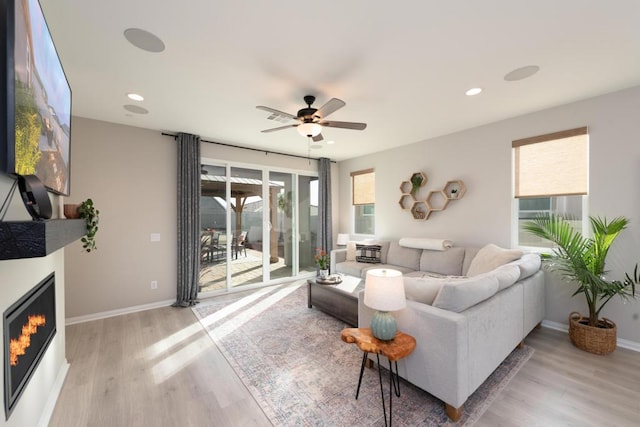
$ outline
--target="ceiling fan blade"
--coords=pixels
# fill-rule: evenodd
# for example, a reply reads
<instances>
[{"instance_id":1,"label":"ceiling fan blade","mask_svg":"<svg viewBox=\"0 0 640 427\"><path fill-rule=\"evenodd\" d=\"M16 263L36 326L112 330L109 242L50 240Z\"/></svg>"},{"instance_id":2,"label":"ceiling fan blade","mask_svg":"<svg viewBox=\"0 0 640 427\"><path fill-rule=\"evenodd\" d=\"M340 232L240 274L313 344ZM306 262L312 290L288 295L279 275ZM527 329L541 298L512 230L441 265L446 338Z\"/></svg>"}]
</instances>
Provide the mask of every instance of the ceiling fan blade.
<instances>
[{"instance_id":1,"label":"ceiling fan blade","mask_svg":"<svg viewBox=\"0 0 640 427\"><path fill-rule=\"evenodd\" d=\"M324 139L321 133L313 137L312 138L314 142L318 142L323 140Z\"/></svg>"},{"instance_id":2,"label":"ceiling fan blade","mask_svg":"<svg viewBox=\"0 0 640 427\"><path fill-rule=\"evenodd\" d=\"M320 125L328 127L340 128L356 130L363 130L367 127L366 123L349 122L337 121L324 121L319 123Z\"/></svg>"},{"instance_id":3,"label":"ceiling fan blade","mask_svg":"<svg viewBox=\"0 0 640 427\"><path fill-rule=\"evenodd\" d=\"M269 107L263 106L256 106L256 108L271 113L271 114L267 119L281 122L285 122L289 120L297 120L297 117L292 115Z\"/></svg>"},{"instance_id":4,"label":"ceiling fan blade","mask_svg":"<svg viewBox=\"0 0 640 427\"><path fill-rule=\"evenodd\" d=\"M263 133L267 133L282 130L289 128L297 127L299 125L295 124L291 124L291 125L282 126L280 127L263 130L261 132Z\"/></svg>"},{"instance_id":5,"label":"ceiling fan blade","mask_svg":"<svg viewBox=\"0 0 640 427\"><path fill-rule=\"evenodd\" d=\"M347 104L341 100L336 98L332 98L319 109L315 114L321 118L321 119L326 117L334 112L339 109L345 106Z\"/></svg>"}]
</instances>

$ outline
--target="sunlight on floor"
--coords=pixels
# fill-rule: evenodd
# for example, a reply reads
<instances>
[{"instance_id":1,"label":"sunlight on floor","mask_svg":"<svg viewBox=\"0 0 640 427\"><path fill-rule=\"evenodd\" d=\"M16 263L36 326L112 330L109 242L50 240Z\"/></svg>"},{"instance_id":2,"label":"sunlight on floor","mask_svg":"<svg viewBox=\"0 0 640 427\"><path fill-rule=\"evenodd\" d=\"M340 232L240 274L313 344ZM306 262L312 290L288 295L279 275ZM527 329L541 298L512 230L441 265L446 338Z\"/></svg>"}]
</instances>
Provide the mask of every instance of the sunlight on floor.
<instances>
[{"instance_id":1,"label":"sunlight on floor","mask_svg":"<svg viewBox=\"0 0 640 427\"><path fill-rule=\"evenodd\" d=\"M210 326L235 312L236 311L248 305L261 298L265 295L273 291L273 288L263 288L223 308L217 312L210 315L200 320L201 324L206 327Z\"/></svg>"},{"instance_id":2,"label":"sunlight on floor","mask_svg":"<svg viewBox=\"0 0 640 427\"><path fill-rule=\"evenodd\" d=\"M276 303L293 292L305 283L303 280L289 285L277 291L270 296L246 310L243 311L236 316L228 320L220 325L209 330L209 332L213 338L219 339L223 338L234 331L259 314L267 310ZM208 318L215 315L215 314L203 319L203 322L208 321ZM216 322L209 322L210 325Z\"/></svg>"},{"instance_id":3,"label":"sunlight on floor","mask_svg":"<svg viewBox=\"0 0 640 427\"><path fill-rule=\"evenodd\" d=\"M259 314L267 310L276 303L293 292L306 282L303 280L278 286L259 289L203 319L176 332L143 350L141 357L151 360L161 358L163 354L178 348L180 349L161 359L152 369L152 374L156 385L162 383L187 366L203 352L211 342L209 336L205 335L194 340L193 336L211 327L210 333L217 338L222 338L235 330ZM224 322L218 326L213 326L220 321ZM255 303L251 308L245 308Z\"/></svg>"},{"instance_id":4,"label":"sunlight on floor","mask_svg":"<svg viewBox=\"0 0 640 427\"><path fill-rule=\"evenodd\" d=\"M179 331L174 333L150 346L143 351L143 355L147 360L151 360L159 356L164 352L169 350L175 346L180 345L190 337L198 332L202 331L202 327L197 323L195 323Z\"/></svg>"},{"instance_id":5,"label":"sunlight on floor","mask_svg":"<svg viewBox=\"0 0 640 427\"><path fill-rule=\"evenodd\" d=\"M156 385L165 381L178 372L186 367L211 345L210 337L204 335L165 358L152 367L151 371Z\"/></svg>"}]
</instances>

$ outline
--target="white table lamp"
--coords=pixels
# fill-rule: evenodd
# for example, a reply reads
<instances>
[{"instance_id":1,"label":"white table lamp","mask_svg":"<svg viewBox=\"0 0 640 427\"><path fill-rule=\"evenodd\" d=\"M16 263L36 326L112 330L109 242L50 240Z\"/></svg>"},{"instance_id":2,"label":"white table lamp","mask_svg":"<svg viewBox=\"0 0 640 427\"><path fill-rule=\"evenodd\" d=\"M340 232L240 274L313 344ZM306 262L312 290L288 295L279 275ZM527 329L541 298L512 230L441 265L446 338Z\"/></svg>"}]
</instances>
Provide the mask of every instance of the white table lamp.
<instances>
[{"instance_id":1,"label":"white table lamp","mask_svg":"<svg viewBox=\"0 0 640 427\"><path fill-rule=\"evenodd\" d=\"M402 274L400 271L389 269L372 269L367 271L366 276L365 285L364 304L369 307L376 310L371 321L371 328L373 336L381 340L390 341L395 337L397 329L395 320L390 312L400 310L406 307L406 301Z\"/></svg>"},{"instance_id":2,"label":"white table lamp","mask_svg":"<svg viewBox=\"0 0 640 427\"><path fill-rule=\"evenodd\" d=\"M349 238L349 234L343 233L339 233L337 237L336 245L339 246L345 246L348 244Z\"/></svg>"}]
</instances>

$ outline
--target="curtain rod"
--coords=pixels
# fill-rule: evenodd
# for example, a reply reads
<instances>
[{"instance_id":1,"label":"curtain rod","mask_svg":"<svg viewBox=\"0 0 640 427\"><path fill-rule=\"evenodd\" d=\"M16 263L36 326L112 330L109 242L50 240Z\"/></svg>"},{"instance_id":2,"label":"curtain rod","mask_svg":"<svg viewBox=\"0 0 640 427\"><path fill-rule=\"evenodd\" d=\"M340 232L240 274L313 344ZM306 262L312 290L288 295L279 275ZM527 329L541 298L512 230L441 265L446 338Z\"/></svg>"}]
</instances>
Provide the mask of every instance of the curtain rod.
<instances>
[{"instance_id":1,"label":"curtain rod","mask_svg":"<svg viewBox=\"0 0 640 427\"><path fill-rule=\"evenodd\" d=\"M310 160L319 160L319 158L314 158L298 155L273 151L249 147L245 147L231 144L224 143L200 139L201 142L204 142L228 147L241 149L260 152L264 152L266 154L273 154L298 158ZM177 135L163 132L162 133L163 136L169 136L177 139ZM331 163L336 163L336 161L330 160Z\"/></svg>"}]
</instances>

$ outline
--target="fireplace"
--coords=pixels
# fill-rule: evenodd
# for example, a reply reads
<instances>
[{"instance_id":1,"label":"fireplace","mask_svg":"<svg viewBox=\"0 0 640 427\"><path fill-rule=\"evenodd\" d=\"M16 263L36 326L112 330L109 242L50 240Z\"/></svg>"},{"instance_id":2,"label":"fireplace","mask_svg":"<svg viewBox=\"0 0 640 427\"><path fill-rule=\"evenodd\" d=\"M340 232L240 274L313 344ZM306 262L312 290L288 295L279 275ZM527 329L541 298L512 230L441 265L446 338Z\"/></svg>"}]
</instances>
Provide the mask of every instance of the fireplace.
<instances>
[{"instance_id":1,"label":"fireplace","mask_svg":"<svg viewBox=\"0 0 640 427\"><path fill-rule=\"evenodd\" d=\"M5 413L7 420L56 333L55 286L55 273L52 273L43 280L4 312L3 319L4 343L4 361Z\"/></svg>"}]
</instances>

